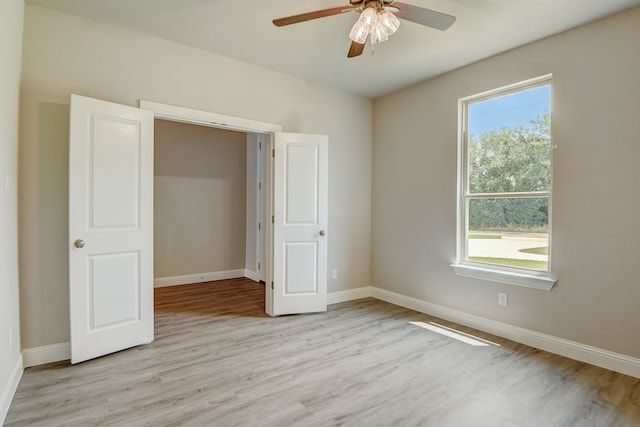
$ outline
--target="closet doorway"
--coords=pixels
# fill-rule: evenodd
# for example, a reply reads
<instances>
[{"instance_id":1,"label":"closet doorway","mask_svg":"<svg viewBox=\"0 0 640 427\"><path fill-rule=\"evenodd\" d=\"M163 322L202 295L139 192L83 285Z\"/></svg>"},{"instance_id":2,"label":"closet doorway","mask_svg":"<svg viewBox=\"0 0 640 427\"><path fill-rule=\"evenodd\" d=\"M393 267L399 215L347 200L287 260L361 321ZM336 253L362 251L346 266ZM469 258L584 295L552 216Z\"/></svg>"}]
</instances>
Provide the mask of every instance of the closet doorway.
<instances>
[{"instance_id":1,"label":"closet doorway","mask_svg":"<svg viewBox=\"0 0 640 427\"><path fill-rule=\"evenodd\" d=\"M154 287L179 285L240 277L247 277L255 281L266 281L265 269L266 237L265 229L266 207L266 155L268 135L161 119L155 119L154 178Z\"/></svg>"},{"instance_id":2,"label":"closet doorway","mask_svg":"<svg viewBox=\"0 0 640 427\"><path fill-rule=\"evenodd\" d=\"M263 220L253 222L245 236L255 232L255 241L256 255L255 262L260 264L260 275L266 279L265 294L265 307L267 314L274 316L292 314L327 311L327 263L328 187L328 136L282 132L282 126L274 124L141 100L139 108L152 112L155 118L177 122L237 131L257 136L255 140L258 146L256 161L260 163L260 175L267 178L247 186L247 194L261 186L264 195L256 194L255 201L262 211L251 210ZM245 245L245 262L253 258L247 255Z\"/></svg>"}]
</instances>

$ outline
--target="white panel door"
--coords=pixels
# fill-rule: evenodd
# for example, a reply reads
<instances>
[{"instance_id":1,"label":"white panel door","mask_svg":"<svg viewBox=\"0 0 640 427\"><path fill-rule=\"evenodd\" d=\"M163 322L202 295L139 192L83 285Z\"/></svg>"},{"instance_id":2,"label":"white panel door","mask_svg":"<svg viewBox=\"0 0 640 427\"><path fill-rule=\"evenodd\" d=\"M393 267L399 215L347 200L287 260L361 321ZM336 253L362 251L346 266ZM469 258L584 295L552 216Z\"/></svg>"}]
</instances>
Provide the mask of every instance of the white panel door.
<instances>
[{"instance_id":1,"label":"white panel door","mask_svg":"<svg viewBox=\"0 0 640 427\"><path fill-rule=\"evenodd\" d=\"M321 135L309 135L286 133L275 133L274 179L273 276L273 315L326 311L327 303L327 235L328 211L327 207L328 191L328 137Z\"/></svg>"},{"instance_id":2,"label":"white panel door","mask_svg":"<svg viewBox=\"0 0 640 427\"><path fill-rule=\"evenodd\" d=\"M71 362L75 363L153 341L153 113L135 108L79 96L71 96L69 187L70 289Z\"/></svg>"}]
</instances>

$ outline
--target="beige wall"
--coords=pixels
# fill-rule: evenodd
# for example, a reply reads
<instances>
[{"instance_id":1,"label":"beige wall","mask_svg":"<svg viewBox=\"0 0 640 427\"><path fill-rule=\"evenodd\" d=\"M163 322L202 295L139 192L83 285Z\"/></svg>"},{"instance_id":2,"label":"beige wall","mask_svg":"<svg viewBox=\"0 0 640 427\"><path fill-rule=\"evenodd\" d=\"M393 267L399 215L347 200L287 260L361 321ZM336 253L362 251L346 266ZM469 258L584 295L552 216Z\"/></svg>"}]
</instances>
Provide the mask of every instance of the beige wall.
<instances>
[{"instance_id":1,"label":"beige wall","mask_svg":"<svg viewBox=\"0 0 640 427\"><path fill-rule=\"evenodd\" d=\"M24 9L23 0L10 0L3 3L0 19L0 181L0 355L0 424L2 424L10 397L10 388L20 360L20 337L18 291L18 238L17 234L18 214L17 182L18 170L18 107L20 80L23 18ZM12 187L9 192L5 192L5 173L9 174Z\"/></svg>"},{"instance_id":2,"label":"beige wall","mask_svg":"<svg viewBox=\"0 0 640 427\"><path fill-rule=\"evenodd\" d=\"M640 139L640 7L491 58L374 101L373 224L372 279L373 285L447 307L540 332L640 358L640 311L637 306L640 299L640 229L639 225ZM553 161L553 272L559 282L551 293L455 276L449 264L455 260L456 240L456 167L458 99L468 95L553 72L553 138L556 145ZM497 305L497 291L509 292L509 305L505 308Z\"/></svg>"},{"instance_id":3,"label":"beige wall","mask_svg":"<svg viewBox=\"0 0 640 427\"><path fill-rule=\"evenodd\" d=\"M246 190L246 133L155 119L154 204L154 276L157 278L241 269L245 268Z\"/></svg>"},{"instance_id":4,"label":"beige wall","mask_svg":"<svg viewBox=\"0 0 640 427\"><path fill-rule=\"evenodd\" d=\"M370 100L310 84L305 81L227 58L136 33L34 6L26 6L21 101L20 176L22 180L20 206L22 327L23 347L30 348L68 341L68 261L66 165L63 160L69 151L66 139L67 123L69 96L73 93L134 106L142 99L279 124L287 131L328 134L330 143L329 214L329 269L338 268L340 278L329 282L329 292L370 285L371 156L372 104Z\"/></svg>"}]
</instances>

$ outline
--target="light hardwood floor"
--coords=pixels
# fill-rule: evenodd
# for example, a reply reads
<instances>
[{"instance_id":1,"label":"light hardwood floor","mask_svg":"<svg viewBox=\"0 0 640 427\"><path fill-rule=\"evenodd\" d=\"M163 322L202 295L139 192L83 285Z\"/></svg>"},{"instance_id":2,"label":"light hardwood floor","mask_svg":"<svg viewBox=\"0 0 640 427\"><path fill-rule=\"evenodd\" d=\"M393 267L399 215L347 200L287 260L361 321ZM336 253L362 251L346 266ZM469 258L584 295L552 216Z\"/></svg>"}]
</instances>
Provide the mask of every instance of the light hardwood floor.
<instances>
[{"instance_id":1,"label":"light hardwood floor","mask_svg":"<svg viewBox=\"0 0 640 427\"><path fill-rule=\"evenodd\" d=\"M7 417L6 426L341 426L510 426L560 427L573 426L640 426L640 380L564 358L370 298L332 305L327 313L269 318L264 313L264 287L244 278L224 281L156 289L156 339L153 343L73 366L64 362L26 369ZM500 344L500 346L474 347L407 323L411 321L434 321Z\"/></svg>"}]
</instances>

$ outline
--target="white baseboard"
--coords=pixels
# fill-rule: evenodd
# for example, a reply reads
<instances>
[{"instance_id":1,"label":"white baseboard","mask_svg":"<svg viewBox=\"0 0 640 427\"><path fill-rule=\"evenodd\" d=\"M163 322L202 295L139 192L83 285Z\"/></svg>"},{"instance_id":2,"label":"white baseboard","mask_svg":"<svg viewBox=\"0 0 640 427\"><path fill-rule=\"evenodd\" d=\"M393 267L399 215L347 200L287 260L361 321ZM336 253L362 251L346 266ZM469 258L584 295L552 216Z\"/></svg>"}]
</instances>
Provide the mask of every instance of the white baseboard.
<instances>
[{"instance_id":1,"label":"white baseboard","mask_svg":"<svg viewBox=\"0 0 640 427\"><path fill-rule=\"evenodd\" d=\"M24 369L22 355L19 355L9 377L7 382L2 389L0 396L0 425L3 425L19 383Z\"/></svg>"},{"instance_id":2,"label":"white baseboard","mask_svg":"<svg viewBox=\"0 0 640 427\"><path fill-rule=\"evenodd\" d=\"M36 366L70 359L70 345L69 341L64 343L61 343L33 348L23 349L22 354L23 362L25 368L28 367Z\"/></svg>"},{"instance_id":3,"label":"white baseboard","mask_svg":"<svg viewBox=\"0 0 640 427\"><path fill-rule=\"evenodd\" d=\"M161 287L172 286L197 283L220 280L245 277L245 269L235 269L237 270L232 270L212 272L175 276L154 278L154 288Z\"/></svg>"},{"instance_id":4,"label":"white baseboard","mask_svg":"<svg viewBox=\"0 0 640 427\"><path fill-rule=\"evenodd\" d=\"M572 341L503 323L442 306L372 286L371 291L372 297L420 312L467 326L556 354L635 377L640 379L640 359Z\"/></svg>"},{"instance_id":5,"label":"white baseboard","mask_svg":"<svg viewBox=\"0 0 640 427\"><path fill-rule=\"evenodd\" d=\"M363 287L357 288L334 292L328 293L327 298L327 304L329 305L347 301L359 299L366 298L371 296L371 287L367 286Z\"/></svg>"},{"instance_id":6,"label":"white baseboard","mask_svg":"<svg viewBox=\"0 0 640 427\"><path fill-rule=\"evenodd\" d=\"M260 280L258 273L254 271L247 269L245 269L244 272L244 277L245 277L256 282L259 282Z\"/></svg>"}]
</instances>

